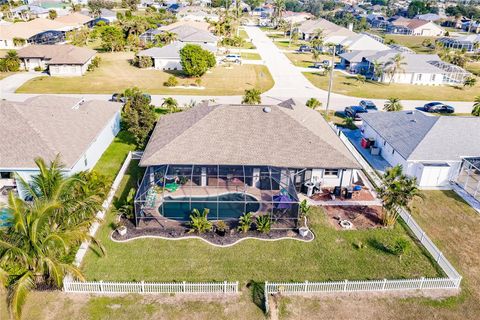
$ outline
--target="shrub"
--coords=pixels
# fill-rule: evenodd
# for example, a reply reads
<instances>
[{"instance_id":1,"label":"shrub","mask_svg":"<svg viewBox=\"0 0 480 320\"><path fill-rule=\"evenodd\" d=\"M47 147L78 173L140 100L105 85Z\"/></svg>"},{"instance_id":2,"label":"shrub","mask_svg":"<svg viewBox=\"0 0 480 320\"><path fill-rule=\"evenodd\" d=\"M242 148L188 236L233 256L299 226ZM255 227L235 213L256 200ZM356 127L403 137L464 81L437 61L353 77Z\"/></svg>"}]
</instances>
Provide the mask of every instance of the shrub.
<instances>
[{"instance_id":1,"label":"shrub","mask_svg":"<svg viewBox=\"0 0 480 320\"><path fill-rule=\"evenodd\" d=\"M194 77L199 77L206 73L207 70L215 66L216 62L215 57L210 51L202 49L199 45L187 44L180 51L181 64L184 72L187 76Z\"/></svg>"},{"instance_id":2,"label":"shrub","mask_svg":"<svg viewBox=\"0 0 480 320\"><path fill-rule=\"evenodd\" d=\"M235 37L226 37L221 41L222 45L229 46L237 47L241 47L245 44L245 40L242 38L238 36L233 36Z\"/></svg>"},{"instance_id":3,"label":"shrub","mask_svg":"<svg viewBox=\"0 0 480 320\"><path fill-rule=\"evenodd\" d=\"M306 102L306 106L309 108L314 109L314 110L322 105L322 103L318 100L315 98L311 98Z\"/></svg>"},{"instance_id":4,"label":"shrub","mask_svg":"<svg viewBox=\"0 0 480 320\"><path fill-rule=\"evenodd\" d=\"M171 76L167 79L168 80L164 82L163 85L167 87L174 87L178 85L178 81L176 77L175 76Z\"/></svg>"},{"instance_id":5,"label":"shrub","mask_svg":"<svg viewBox=\"0 0 480 320\"><path fill-rule=\"evenodd\" d=\"M396 239L393 245L389 246L389 249L391 253L399 257L400 261L402 257L402 256L406 254L408 251L410 247L410 242L407 240L403 238L398 238L400 239Z\"/></svg>"},{"instance_id":6,"label":"shrub","mask_svg":"<svg viewBox=\"0 0 480 320\"><path fill-rule=\"evenodd\" d=\"M227 226L225 222L222 220L221 220L217 222L216 226L216 230L220 232L223 232L227 230Z\"/></svg>"},{"instance_id":7,"label":"shrub","mask_svg":"<svg viewBox=\"0 0 480 320\"><path fill-rule=\"evenodd\" d=\"M39 72L41 72L43 70L40 66L36 66L34 69L34 71Z\"/></svg>"},{"instance_id":8,"label":"shrub","mask_svg":"<svg viewBox=\"0 0 480 320\"><path fill-rule=\"evenodd\" d=\"M207 232L212 230L212 224L208 219L207 217L210 209L204 208L202 212L201 212L197 209L193 209L191 214L190 217L190 224L191 230L188 232L196 232L200 234Z\"/></svg>"},{"instance_id":9,"label":"shrub","mask_svg":"<svg viewBox=\"0 0 480 320\"><path fill-rule=\"evenodd\" d=\"M257 231L261 232L266 234L270 232L271 228L271 219L269 215L267 214L263 215L256 218L256 227Z\"/></svg>"},{"instance_id":10,"label":"shrub","mask_svg":"<svg viewBox=\"0 0 480 320\"><path fill-rule=\"evenodd\" d=\"M251 225L253 222L252 218L253 214L250 212L248 213L244 213L239 219L239 225L237 229L238 230L244 233L248 232L250 229Z\"/></svg>"}]
</instances>

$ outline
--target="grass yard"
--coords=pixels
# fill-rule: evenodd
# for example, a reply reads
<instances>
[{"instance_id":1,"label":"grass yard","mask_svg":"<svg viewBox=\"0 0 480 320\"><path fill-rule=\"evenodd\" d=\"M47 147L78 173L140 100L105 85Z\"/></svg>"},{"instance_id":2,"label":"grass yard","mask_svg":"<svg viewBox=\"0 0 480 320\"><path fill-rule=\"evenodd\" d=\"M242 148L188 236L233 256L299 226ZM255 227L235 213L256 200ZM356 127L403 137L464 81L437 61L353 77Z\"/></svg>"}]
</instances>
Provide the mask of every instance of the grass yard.
<instances>
[{"instance_id":1,"label":"grass yard","mask_svg":"<svg viewBox=\"0 0 480 320\"><path fill-rule=\"evenodd\" d=\"M410 239L401 225L392 230L381 229L346 232L337 231L330 226L322 210L318 208L313 211L311 226L317 237L312 243L305 243L294 241L266 242L254 240L247 240L229 248L217 248L196 239L176 241L171 241L156 239L140 239L125 243L114 243L109 237L112 230L110 225L114 218L114 213L110 212L97 236L108 251L106 257L99 257L93 250L88 253L82 266L88 280L137 281L210 281L237 280L243 283L251 281L282 281L370 279L418 277L422 276L431 277L439 276L439 272L422 250L411 241L411 251L401 259L384 250L381 244L388 244L400 237ZM129 171L118 191L119 203L129 190L142 177L142 171L132 165ZM355 244L360 242L366 245L363 249L356 249Z\"/></svg>"},{"instance_id":2,"label":"grass yard","mask_svg":"<svg viewBox=\"0 0 480 320\"><path fill-rule=\"evenodd\" d=\"M311 67L313 66L315 62L311 53L300 53L294 52L296 53L285 53L285 54L294 65L300 67ZM323 55L323 54L318 58L318 62L320 62L324 60L328 60L331 61L331 55ZM340 62L340 59L337 57L335 57L335 63Z\"/></svg>"},{"instance_id":3,"label":"grass yard","mask_svg":"<svg viewBox=\"0 0 480 320\"><path fill-rule=\"evenodd\" d=\"M261 57L259 53L249 52L241 52L241 55L242 59L247 60L261 60Z\"/></svg>"},{"instance_id":4,"label":"grass yard","mask_svg":"<svg viewBox=\"0 0 480 320\"><path fill-rule=\"evenodd\" d=\"M301 44L309 44L308 42L299 40L296 44L290 42L288 38L283 38L283 40L277 39L272 39L273 43L279 48L285 50L298 50Z\"/></svg>"},{"instance_id":5,"label":"grass yard","mask_svg":"<svg viewBox=\"0 0 480 320\"><path fill-rule=\"evenodd\" d=\"M466 67L465 69L470 72L476 75L476 76L480 76L480 62L468 62Z\"/></svg>"},{"instance_id":6,"label":"grass yard","mask_svg":"<svg viewBox=\"0 0 480 320\"><path fill-rule=\"evenodd\" d=\"M16 72L0 72L0 80L1 80L12 75L16 74Z\"/></svg>"},{"instance_id":7,"label":"grass yard","mask_svg":"<svg viewBox=\"0 0 480 320\"><path fill-rule=\"evenodd\" d=\"M407 47L413 50L418 53L433 53L434 49L427 47L423 46L422 43L425 40L430 40L433 44L438 37L419 36L403 35L397 35L385 34L385 40L386 42L391 39L397 44Z\"/></svg>"},{"instance_id":8,"label":"grass yard","mask_svg":"<svg viewBox=\"0 0 480 320\"><path fill-rule=\"evenodd\" d=\"M480 216L452 191L426 191L424 200L416 201L413 206L412 214L416 220L457 269L463 277L462 290L459 296L442 299L416 298L403 298L397 295L393 296L369 297L369 295L360 296L355 299L326 297L321 299L297 298L284 298L281 304L281 319L296 319L300 318L309 319L348 319L348 311L355 310L355 319L430 319L453 320L469 320L479 319L480 315L480 251L480 236Z\"/></svg>"},{"instance_id":9,"label":"grass yard","mask_svg":"<svg viewBox=\"0 0 480 320\"><path fill-rule=\"evenodd\" d=\"M128 60L133 58L133 53L129 52L105 53L98 54L102 59L100 68L81 77L40 77L29 81L17 90L18 93L106 93L121 92L129 87L137 86L143 91L153 94L213 95L242 95L245 89L256 87L263 92L271 88L274 82L267 68L260 65L236 65L231 68L220 66L214 68L202 77L202 86L207 87L203 90L193 89L168 88L162 85L173 73L150 69L140 69L129 64ZM189 85L194 84L194 79L184 78L177 72L180 85ZM225 78L231 80L226 82ZM230 85L235 82L235 86Z\"/></svg>"},{"instance_id":10,"label":"grass yard","mask_svg":"<svg viewBox=\"0 0 480 320\"><path fill-rule=\"evenodd\" d=\"M428 86L401 84L394 84L389 85L385 83L381 83L374 81L368 81L362 84L358 82L354 76L350 76L336 70L334 77L333 92L356 97L386 99L393 96L401 99L416 100L431 100L434 96L436 100L451 101L473 101L475 96L479 95L480 85L480 80L473 88L465 88L461 86L456 87L452 86ZM303 73L308 80L317 87L324 90L328 90L328 77L317 73Z\"/></svg>"},{"instance_id":11,"label":"grass yard","mask_svg":"<svg viewBox=\"0 0 480 320\"><path fill-rule=\"evenodd\" d=\"M94 168L95 171L101 174L109 177L113 180L120 169L128 153L136 150L136 145L134 140L132 136L126 131L120 131L108 148L104 152L99 160L96 164Z\"/></svg>"}]
</instances>

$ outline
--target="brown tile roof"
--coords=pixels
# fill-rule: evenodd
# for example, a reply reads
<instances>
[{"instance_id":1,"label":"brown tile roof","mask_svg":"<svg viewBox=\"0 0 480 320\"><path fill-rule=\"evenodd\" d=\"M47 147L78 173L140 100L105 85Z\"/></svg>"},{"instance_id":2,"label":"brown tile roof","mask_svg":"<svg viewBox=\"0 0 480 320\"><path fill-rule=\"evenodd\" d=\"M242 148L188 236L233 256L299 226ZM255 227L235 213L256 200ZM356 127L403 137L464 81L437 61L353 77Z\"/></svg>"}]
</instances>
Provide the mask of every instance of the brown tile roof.
<instances>
[{"instance_id":1,"label":"brown tile roof","mask_svg":"<svg viewBox=\"0 0 480 320\"><path fill-rule=\"evenodd\" d=\"M282 167L313 168L361 168L356 161L319 113L291 101L278 106L269 106L271 110L268 114L263 110L264 106L232 105L210 105L206 102L187 111L163 117L159 120L147 146L140 164L144 166L167 164L196 164L251 165L266 165Z\"/></svg>"},{"instance_id":2,"label":"brown tile roof","mask_svg":"<svg viewBox=\"0 0 480 320\"><path fill-rule=\"evenodd\" d=\"M21 58L40 58L48 60L46 64L84 64L96 54L96 51L91 49L79 47L67 44L61 45L31 45L18 50L18 56Z\"/></svg>"},{"instance_id":3,"label":"brown tile roof","mask_svg":"<svg viewBox=\"0 0 480 320\"><path fill-rule=\"evenodd\" d=\"M83 25L88 22L94 19L88 16L77 12L74 12L57 18L54 21L62 23L71 26L76 26Z\"/></svg>"},{"instance_id":4,"label":"brown tile roof","mask_svg":"<svg viewBox=\"0 0 480 320\"><path fill-rule=\"evenodd\" d=\"M413 30L429 23L431 22L429 21L417 19L413 19L407 26L408 28Z\"/></svg>"},{"instance_id":5,"label":"brown tile roof","mask_svg":"<svg viewBox=\"0 0 480 320\"><path fill-rule=\"evenodd\" d=\"M121 109L121 104L105 101L87 101L75 108L81 99L68 97L42 95L27 99L25 102L13 102L4 100L0 101L0 168L35 168L34 158L41 157L47 160L51 160L59 153L67 168L73 167L83 154L94 141L107 124Z\"/></svg>"}]
</instances>

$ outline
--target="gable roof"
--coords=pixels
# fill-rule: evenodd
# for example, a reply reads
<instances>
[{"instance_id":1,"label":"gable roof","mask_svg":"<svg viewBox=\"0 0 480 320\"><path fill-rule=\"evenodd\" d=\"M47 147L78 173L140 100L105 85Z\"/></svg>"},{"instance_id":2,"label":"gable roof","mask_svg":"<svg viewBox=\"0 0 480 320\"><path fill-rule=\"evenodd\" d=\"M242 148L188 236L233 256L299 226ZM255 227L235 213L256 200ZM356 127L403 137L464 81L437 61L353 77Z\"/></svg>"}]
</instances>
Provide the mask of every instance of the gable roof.
<instances>
[{"instance_id":1,"label":"gable roof","mask_svg":"<svg viewBox=\"0 0 480 320\"><path fill-rule=\"evenodd\" d=\"M166 31L170 31L175 28L179 26L191 26L201 30L208 31L210 27L210 24L206 22L195 21L189 20L181 20L171 24L159 27L160 30Z\"/></svg>"},{"instance_id":2,"label":"gable roof","mask_svg":"<svg viewBox=\"0 0 480 320\"><path fill-rule=\"evenodd\" d=\"M166 58L176 59L180 59L180 55L179 51L188 43L176 41L172 43L162 47L154 47L138 52L137 56L149 56L153 58L161 58L168 59ZM211 52L215 52L217 48L206 44L201 43L197 44L203 49Z\"/></svg>"},{"instance_id":3,"label":"gable roof","mask_svg":"<svg viewBox=\"0 0 480 320\"><path fill-rule=\"evenodd\" d=\"M30 98L23 102L0 101L0 156L0 168L36 168L34 158L41 157L48 161L53 160L58 153L68 169L72 168L109 122L121 109L121 104L105 101L87 101L79 106L80 99L68 97L43 95Z\"/></svg>"},{"instance_id":4,"label":"gable roof","mask_svg":"<svg viewBox=\"0 0 480 320\"><path fill-rule=\"evenodd\" d=\"M19 58L39 58L47 60L46 64L79 64L83 65L95 55L96 51L91 49L65 44L59 45L31 45L18 50L18 54Z\"/></svg>"},{"instance_id":5,"label":"gable roof","mask_svg":"<svg viewBox=\"0 0 480 320\"><path fill-rule=\"evenodd\" d=\"M83 25L88 22L93 20L93 18L89 16L82 14L78 12L74 12L66 15L62 16L56 18L55 21L71 26L79 26Z\"/></svg>"},{"instance_id":6,"label":"gable roof","mask_svg":"<svg viewBox=\"0 0 480 320\"><path fill-rule=\"evenodd\" d=\"M454 161L459 160L463 157L474 156L480 156L480 129L480 118L474 117L441 117L426 115L424 112L416 111L386 112L369 113L361 115L362 119L384 139L406 160L431 161Z\"/></svg>"},{"instance_id":7,"label":"gable roof","mask_svg":"<svg viewBox=\"0 0 480 320\"><path fill-rule=\"evenodd\" d=\"M355 33L346 28L342 27L322 18L314 20L307 20L301 23L298 28L300 32L309 34L310 33L314 33L317 29L321 29L325 36L335 36L333 35L351 36L355 35Z\"/></svg>"},{"instance_id":8,"label":"gable roof","mask_svg":"<svg viewBox=\"0 0 480 320\"><path fill-rule=\"evenodd\" d=\"M208 42L210 43L218 41L217 37L208 31L203 30L187 25L181 25L183 26L178 26L169 30L177 35L177 40L184 42Z\"/></svg>"},{"instance_id":9,"label":"gable roof","mask_svg":"<svg viewBox=\"0 0 480 320\"><path fill-rule=\"evenodd\" d=\"M27 39L39 33L50 30L65 31L71 30L71 27L63 23L54 20L39 18L25 22L21 22L10 24L12 25L2 26L0 29L0 40L10 39L17 38Z\"/></svg>"},{"instance_id":10,"label":"gable roof","mask_svg":"<svg viewBox=\"0 0 480 320\"><path fill-rule=\"evenodd\" d=\"M380 51L389 50L390 48L384 44L378 41L367 35L363 34L358 34L353 36L348 37L341 42L340 41L340 45L345 46L347 50L373 50Z\"/></svg>"},{"instance_id":11,"label":"gable roof","mask_svg":"<svg viewBox=\"0 0 480 320\"><path fill-rule=\"evenodd\" d=\"M140 165L147 166L165 164L194 164L251 165L264 165L299 168L360 168L357 162L319 113L302 105L298 106L293 100L286 106L270 106L271 112L264 112L264 106L232 105L209 105L207 101L187 111L162 117L158 122L143 155Z\"/></svg>"}]
</instances>

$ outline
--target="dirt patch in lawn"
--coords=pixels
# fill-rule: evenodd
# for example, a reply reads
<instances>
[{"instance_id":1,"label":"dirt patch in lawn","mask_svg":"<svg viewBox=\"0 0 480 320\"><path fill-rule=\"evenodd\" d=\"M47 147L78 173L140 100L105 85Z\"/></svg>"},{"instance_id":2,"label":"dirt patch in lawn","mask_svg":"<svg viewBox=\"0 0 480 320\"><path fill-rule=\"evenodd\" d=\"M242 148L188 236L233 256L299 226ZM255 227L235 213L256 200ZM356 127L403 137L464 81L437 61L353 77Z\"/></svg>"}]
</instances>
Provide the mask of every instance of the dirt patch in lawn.
<instances>
[{"instance_id":1,"label":"dirt patch in lawn","mask_svg":"<svg viewBox=\"0 0 480 320\"><path fill-rule=\"evenodd\" d=\"M382 219L381 219L383 212L381 206L324 206L323 208L327 215L330 223L335 229L340 230L345 229L340 225L340 221L346 220L350 221L353 225L351 229L358 230L377 228L382 227Z\"/></svg>"}]
</instances>

